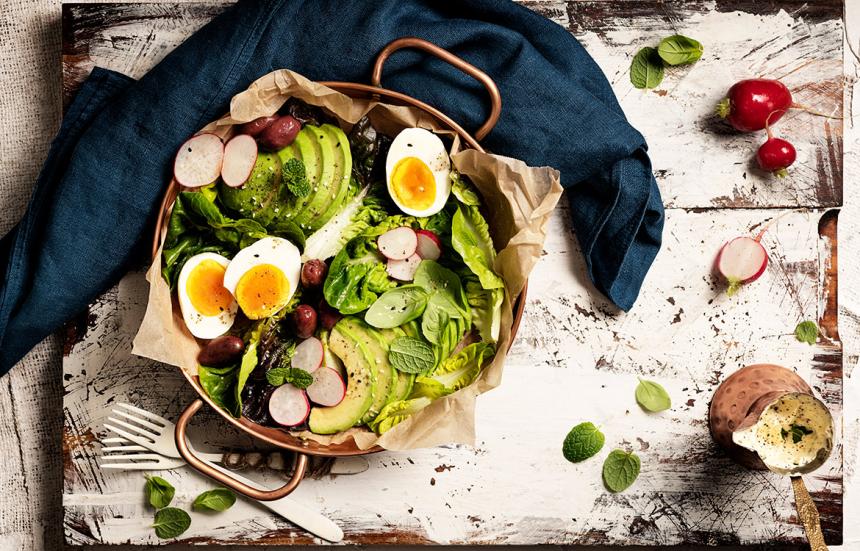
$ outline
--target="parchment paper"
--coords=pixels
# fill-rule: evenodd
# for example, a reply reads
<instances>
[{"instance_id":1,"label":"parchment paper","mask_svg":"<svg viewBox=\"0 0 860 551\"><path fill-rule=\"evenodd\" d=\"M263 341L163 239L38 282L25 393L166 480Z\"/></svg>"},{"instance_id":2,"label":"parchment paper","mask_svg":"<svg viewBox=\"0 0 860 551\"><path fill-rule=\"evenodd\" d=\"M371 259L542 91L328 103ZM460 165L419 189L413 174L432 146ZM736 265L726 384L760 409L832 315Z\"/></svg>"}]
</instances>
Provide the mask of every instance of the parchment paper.
<instances>
[{"instance_id":1,"label":"parchment paper","mask_svg":"<svg viewBox=\"0 0 860 551\"><path fill-rule=\"evenodd\" d=\"M502 309L501 329L495 357L482 371L475 383L453 394L439 399L379 437L368 429L354 429L331 436L322 436L305 431L298 435L325 444L353 439L362 450L377 445L390 450L404 450L453 443L475 445L474 405L476 396L500 385L507 350L511 341L512 310L511 299L519 294L531 270L540 257L550 215L562 193L558 171L547 167L533 168L518 160L467 149L460 151L460 142L455 133L440 127L433 117L416 108L390 105L364 99L354 99L288 70L280 70L265 75L231 100L230 115L208 125L203 131L214 131L223 136L231 134L230 126L273 114L292 96L323 108L336 117L347 130L367 113L377 130L392 136L403 128L418 126L446 134L454 140L451 150L453 165L473 181L483 196L489 214L488 221L498 254L494 268L504 278L507 293ZM166 283L161 276L161 248L147 273L150 289L147 310L133 346L133 354L180 367L192 375L197 373L196 358L201 346L187 330Z\"/></svg>"}]
</instances>

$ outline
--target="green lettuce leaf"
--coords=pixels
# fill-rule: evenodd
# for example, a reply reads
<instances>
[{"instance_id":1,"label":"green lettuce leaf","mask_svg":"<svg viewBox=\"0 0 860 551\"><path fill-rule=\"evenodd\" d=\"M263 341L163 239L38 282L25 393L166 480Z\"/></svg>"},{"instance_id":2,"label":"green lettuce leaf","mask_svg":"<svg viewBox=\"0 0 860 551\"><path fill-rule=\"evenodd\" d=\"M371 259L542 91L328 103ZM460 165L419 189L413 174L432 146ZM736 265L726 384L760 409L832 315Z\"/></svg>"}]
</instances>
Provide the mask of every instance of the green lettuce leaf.
<instances>
[{"instance_id":1,"label":"green lettuce leaf","mask_svg":"<svg viewBox=\"0 0 860 551\"><path fill-rule=\"evenodd\" d=\"M411 397L419 396L438 397L453 393L473 383L481 371L484 361L494 355L495 351L493 345L483 342L478 342L466 346L459 352L443 361L430 376L421 376L416 378Z\"/></svg>"},{"instance_id":2,"label":"green lettuce leaf","mask_svg":"<svg viewBox=\"0 0 860 551\"><path fill-rule=\"evenodd\" d=\"M337 254L330 267L329 272L323 287L323 293L327 303L344 314L353 314L358 313L370 307L382 293L397 286L396 282L389 278L381 257L376 250L374 241L359 237L351 241Z\"/></svg>"},{"instance_id":3,"label":"green lettuce leaf","mask_svg":"<svg viewBox=\"0 0 860 551\"><path fill-rule=\"evenodd\" d=\"M496 254L489 232L488 226L477 207L460 205L453 217L452 224L452 245L472 272L477 275L484 289L504 288L504 283L500 276L493 271L493 266Z\"/></svg>"},{"instance_id":4,"label":"green lettuce leaf","mask_svg":"<svg viewBox=\"0 0 860 551\"><path fill-rule=\"evenodd\" d=\"M484 290L476 276L465 279L465 290L469 306L471 307L472 321L479 332L483 341L488 342L496 342L499 338L501 319L501 308L504 296L504 289L500 288Z\"/></svg>"},{"instance_id":5,"label":"green lettuce leaf","mask_svg":"<svg viewBox=\"0 0 860 551\"><path fill-rule=\"evenodd\" d=\"M385 406L371 423L371 428L379 434L383 434L413 414L427 407L433 400L427 397L420 397L414 399L404 400L393 402Z\"/></svg>"},{"instance_id":6,"label":"green lettuce leaf","mask_svg":"<svg viewBox=\"0 0 860 551\"><path fill-rule=\"evenodd\" d=\"M457 200L465 205L472 206L481 206L481 200L477 190L472 183L465 178L456 170L451 170L450 177L452 184L452 193Z\"/></svg>"},{"instance_id":7,"label":"green lettuce leaf","mask_svg":"<svg viewBox=\"0 0 860 551\"><path fill-rule=\"evenodd\" d=\"M207 367L202 365L198 367L198 375L201 386L209 397L219 406L226 410L234 417L238 418L241 414L241 406L236 402L234 390L237 380L238 370L236 365L220 368Z\"/></svg>"},{"instance_id":8,"label":"green lettuce leaf","mask_svg":"<svg viewBox=\"0 0 860 551\"><path fill-rule=\"evenodd\" d=\"M269 328L269 324L273 323L271 318L257 323L255 327L249 332L249 335L246 339L247 344L236 376L235 395L235 399L239 412L241 412L242 402L242 392L252 371L258 366L258 358L257 349L263 332ZM236 418L240 415L234 415Z\"/></svg>"},{"instance_id":9,"label":"green lettuce leaf","mask_svg":"<svg viewBox=\"0 0 860 551\"><path fill-rule=\"evenodd\" d=\"M348 241L360 235L387 217L384 199L376 192L366 187L358 192L348 203L346 207L308 238L304 254L306 258L316 258L324 260L336 255Z\"/></svg>"}]
</instances>

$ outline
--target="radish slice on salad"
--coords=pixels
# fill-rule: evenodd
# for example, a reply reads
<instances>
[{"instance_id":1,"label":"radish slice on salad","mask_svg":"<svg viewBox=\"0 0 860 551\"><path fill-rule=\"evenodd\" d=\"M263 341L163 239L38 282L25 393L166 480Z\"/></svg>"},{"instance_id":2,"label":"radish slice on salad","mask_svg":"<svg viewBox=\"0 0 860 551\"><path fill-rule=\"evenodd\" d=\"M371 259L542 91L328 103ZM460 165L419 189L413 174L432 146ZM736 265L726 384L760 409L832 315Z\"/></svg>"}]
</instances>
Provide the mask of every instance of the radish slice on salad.
<instances>
[{"instance_id":1,"label":"radish slice on salad","mask_svg":"<svg viewBox=\"0 0 860 551\"><path fill-rule=\"evenodd\" d=\"M245 183L249 178L257 159L258 149L255 139L248 135L242 134L236 136L228 141L224 149L224 154L223 163L221 169L221 176L225 185L232 187L239 187Z\"/></svg>"},{"instance_id":2,"label":"radish slice on salad","mask_svg":"<svg viewBox=\"0 0 860 551\"><path fill-rule=\"evenodd\" d=\"M291 362L291 367L302 369L310 373L316 371L322 363L324 355L323 346L321 341L314 337L310 337L298 344L292 357Z\"/></svg>"},{"instance_id":3,"label":"radish slice on salad","mask_svg":"<svg viewBox=\"0 0 860 551\"><path fill-rule=\"evenodd\" d=\"M728 295L734 294L741 285L753 282L763 274L767 266L768 256L764 248L760 243L758 238L754 238L743 236L734 239L725 244L720 251L716 262L718 271L729 283Z\"/></svg>"},{"instance_id":4,"label":"radish slice on salad","mask_svg":"<svg viewBox=\"0 0 860 551\"><path fill-rule=\"evenodd\" d=\"M408 227L399 227L386 232L379 237L377 243L380 253L390 260L404 260L415 254L418 244L418 240L415 231Z\"/></svg>"},{"instance_id":5,"label":"radish slice on salad","mask_svg":"<svg viewBox=\"0 0 860 551\"><path fill-rule=\"evenodd\" d=\"M422 259L418 254L414 254L407 259L399 260L390 260L387 262L386 269L387 273L393 278L402 281L412 281Z\"/></svg>"},{"instance_id":6,"label":"radish slice on salad","mask_svg":"<svg viewBox=\"0 0 860 551\"><path fill-rule=\"evenodd\" d=\"M177 153L174 164L174 177L179 184L186 187L201 187L215 182L220 175L224 153L224 145L219 137L210 133L203 133L195 136L186 141L180 148Z\"/></svg>"},{"instance_id":7,"label":"radish slice on salad","mask_svg":"<svg viewBox=\"0 0 860 551\"><path fill-rule=\"evenodd\" d=\"M327 368L322 368L317 370L313 374L314 381L307 389L307 394L309 399L313 402L322 406L330 407L339 404L343 399L345 395L346 389L344 382L339 373L333 369Z\"/></svg>"},{"instance_id":8,"label":"radish slice on salad","mask_svg":"<svg viewBox=\"0 0 860 551\"><path fill-rule=\"evenodd\" d=\"M283 426L293 426L298 425L306 420L310 412L310 405L304 391L289 384L284 384L275 389L270 397L268 407L270 415L274 421Z\"/></svg>"},{"instance_id":9,"label":"radish slice on salad","mask_svg":"<svg viewBox=\"0 0 860 551\"><path fill-rule=\"evenodd\" d=\"M438 260L441 255L441 240L431 231L422 229L416 231L418 243L417 244L417 253L422 259L433 260Z\"/></svg>"}]
</instances>

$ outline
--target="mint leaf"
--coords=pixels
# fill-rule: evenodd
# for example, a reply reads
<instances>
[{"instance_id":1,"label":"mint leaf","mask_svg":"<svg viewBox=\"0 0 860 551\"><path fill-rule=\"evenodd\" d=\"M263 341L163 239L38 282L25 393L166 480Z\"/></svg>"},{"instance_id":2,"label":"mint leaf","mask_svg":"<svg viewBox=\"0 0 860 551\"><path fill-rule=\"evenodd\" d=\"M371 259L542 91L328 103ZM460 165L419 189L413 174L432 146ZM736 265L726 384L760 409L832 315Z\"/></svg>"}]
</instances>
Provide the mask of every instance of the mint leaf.
<instances>
[{"instance_id":1,"label":"mint leaf","mask_svg":"<svg viewBox=\"0 0 860 551\"><path fill-rule=\"evenodd\" d=\"M236 495L228 489L224 488L217 488L212 490L206 491L199 495L193 502L192 507L197 510L203 509L220 512L228 509L236 502Z\"/></svg>"},{"instance_id":2,"label":"mint leaf","mask_svg":"<svg viewBox=\"0 0 860 551\"><path fill-rule=\"evenodd\" d=\"M792 424L790 430L781 429L781 434L783 439L785 439L790 435L791 435L793 443L798 444L805 435L813 434L813 431L802 425Z\"/></svg>"},{"instance_id":3,"label":"mint leaf","mask_svg":"<svg viewBox=\"0 0 860 551\"><path fill-rule=\"evenodd\" d=\"M573 427L564 440L562 451L565 458L569 461L575 463L583 461L597 454L603 447L605 440L603 433L591 422L584 422Z\"/></svg>"},{"instance_id":4,"label":"mint leaf","mask_svg":"<svg viewBox=\"0 0 860 551\"><path fill-rule=\"evenodd\" d=\"M267 382L274 386L279 386L288 383L300 389L305 389L313 383L313 375L305 370L297 368L287 368L281 367L269 369L266 373Z\"/></svg>"},{"instance_id":5,"label":"mint leaf","mask_svg":"<svg viewBox=\"0 0 860 551\"><path fill-rule=\"evenodd\" d=\"M606 486L611 492L617 493L623 491L633 484L640 472L641 463L638 457L632 452L626 452L617 448L609 454L604 463L603 468L603 479Z\"/></svg>"},{"instance_id":6,"label":"mint leaf","mask_svg":"<svg viewBox=\"0 0 860 551\"><path fill-rule=\"evenodd\" d=\"M182 534L190 527L191 519L187 512L177 508L171 507L166 507L156 512L153 526L158 537L164 539L174 538Z\"/></svg>"},{"instance_id":7,"label":"mint leaf","mask_svg":"<svg viewBox=\"0 0 860 551\"><path fill-rule=\"evenodd\" d=\"M168 482L162 478L157 476L146 476L146 481L144 489L147 500L152 507L156 509L161 509L168 506L172 500L175 494L175 488Z\"/></svg>"},{"instance_id":8,"label":"mint leaf","mask_svg":"<svg viewBox=\"0 0 860 551\"><path fill-rule=\"evenodd\" d=\"M819 333L819 328L815 322L807 320L798 324L795 329L795 337L800 342L804 342L810 345L814 345L816 343Z\"/></svg>"},{"instance_id":9,"label":"mint leaf","mask_svg":"<svg viewBox=\"0 0 860 551\"><path fill-rule=\"evenodd\" d=\"M703 51L703 47L701 43L691 38L681 35L675 35L662 39L657 49L660 58L667 64L671 66L694 63L701 58Z\"/></svg>"},{"instance_id":10,"label":"mint leaf","mask_svg":"<svg viewBox=\"0 0 860 551\"><path fill-rule=\"evenodd\" d=\"M393 340L390 345L388 358L393 367L399 371L409 374L418 374L427 372L435 366L435 356L433 348L428 343L421 339L407 336L402 336Z\"/></svg>"},{"instance_id":11,"label":"mint leaf","mask_svg":"<svg viewBox=\"0 0 860 551\"><path fill-rule=\"evenodd\" d=\"M311 185L307 178L305 166L303 162L296 158L291 158L283 164L282 171L283 179L291 193L297 197L305 197L311 193Z\"/></svg>"},{"instance_id":12,"label":"mint leaf","mask_svg":"<svg viewBox=\"0 0 860 551\"><path fill-rule=\"evenodd\" d=\"M651 412L657 412L669 409L671 406L671 400L665 389L658 383L651 381L641 379L637 387L635 393L636 399L640 406Z\"/></svg>"},{"instance_id":13,"label":"mint leaf","mask_svg":"<svg viewBox=\"0 0 860 551\"><path fill-rule=\"evenodd\" d=\"M635 55L632 61L630 71L630 79L633 86L639 89L648 89L657 87L663 81L664 71L663 64L658 54L656 49L649 47L644 47Z\"/></svg>"}]
</instances>

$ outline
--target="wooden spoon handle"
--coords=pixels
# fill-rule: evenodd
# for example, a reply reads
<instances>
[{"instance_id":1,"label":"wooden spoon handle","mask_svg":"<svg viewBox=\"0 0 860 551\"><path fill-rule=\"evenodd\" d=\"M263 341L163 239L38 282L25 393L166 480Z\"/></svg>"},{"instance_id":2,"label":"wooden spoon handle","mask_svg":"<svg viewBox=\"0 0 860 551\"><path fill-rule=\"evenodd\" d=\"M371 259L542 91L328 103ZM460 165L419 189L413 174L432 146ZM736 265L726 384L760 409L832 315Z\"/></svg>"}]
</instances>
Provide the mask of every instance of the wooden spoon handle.
<instances>
[{"instance_id":1,"label":"wooden spoon handle","mask_svg":"<svg viewBox=\"0 0 860 551\"><path fill-rule=\"evenodd\" d=\"M818 510L801 477L797 476L791 478L795 499L795 503L798 516L803 524L810 547L812 551L827 551L828 547L825 543L823 534L820 523L820 519Z\"/></svg>"}]
</instances>

